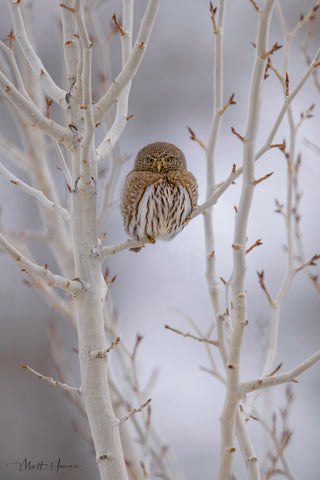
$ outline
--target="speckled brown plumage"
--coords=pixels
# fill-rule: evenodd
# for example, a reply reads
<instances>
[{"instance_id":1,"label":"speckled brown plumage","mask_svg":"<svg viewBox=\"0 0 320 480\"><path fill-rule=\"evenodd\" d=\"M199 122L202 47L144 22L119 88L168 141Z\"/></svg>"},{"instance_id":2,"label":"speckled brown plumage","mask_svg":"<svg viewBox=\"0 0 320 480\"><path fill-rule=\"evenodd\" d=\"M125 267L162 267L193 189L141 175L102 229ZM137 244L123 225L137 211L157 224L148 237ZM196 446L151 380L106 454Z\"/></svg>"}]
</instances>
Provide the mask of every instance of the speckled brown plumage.
<instances>
[{"instance_id":1,"label":"speckled brown plumage","mask_svg":"<svg viewBox=\"0 0 320 480\"><path fill-rule=\"evenodd\" d=\"M133 170L127 175L123 191L121 207L125 230L132 239L154 241L158 238L168 240L172 238L184 228L187 218L197 205L198 193L198 186L195 178L187 169L185 157L181 150L172 144L164 142L156 142L145 147L138 152Z\"/></svg>"}]
</instances>

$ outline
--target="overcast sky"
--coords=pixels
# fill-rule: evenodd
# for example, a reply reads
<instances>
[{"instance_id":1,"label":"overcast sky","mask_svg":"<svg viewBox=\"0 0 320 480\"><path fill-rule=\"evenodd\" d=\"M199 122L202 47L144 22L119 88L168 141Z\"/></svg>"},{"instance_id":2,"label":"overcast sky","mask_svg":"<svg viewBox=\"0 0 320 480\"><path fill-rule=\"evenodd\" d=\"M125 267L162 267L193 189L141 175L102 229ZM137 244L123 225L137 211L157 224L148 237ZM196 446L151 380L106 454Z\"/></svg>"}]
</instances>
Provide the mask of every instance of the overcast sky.
<instances>
[{"instance_id":1,"label":"overcast sky","mask_svg":"<svg viewBox=\"0 0 320 480\"><path fill-rule=\"evenodd\" d=\"M118 275L111 292L119 323L121 337L132 349L138 332L144 337L139 349L138 362L142 386L146 383L154 367L159 369L159 377L152 395L152 413L156 423L184 469L188 480L207 480L215 478L219 456L219 422L225 391L221 383L198 368L207 365L204 346L164 330L165 323L188 332L192 330L184 315L191 317L203 331L207 331L213 320L205 276L203 219L197 218L171 242L158 242L136 254L125 251L109 261L110 276ZM76 336L69 325L49 309L39 294L26 285L10 259L0 254L0 316L1 434L0 477L12 480L21 479L21 474L5 464L29 457L34 460L63 458L82 467L75 471L59 474L60 479L82 479L97 476L95 461L85 441L73 432L70 419L74 416L73 407L62 392L28 375L20 366L27 363L47 375L57 376L48 353L47 326L49 320L54 322L65 339L64 348L71 363L70 370L77 375L76 358L72 357L71 348L77 345ZM156 141L173 142L185 152L189 168L198 179L201 203L205 196L205 157L201 148L189 139L187 125L206 143L209 134L212 114L213 35L208 1L162 0L150 42L141 67L134 81L129 104L129 114L134 114L120 142L120 151L131 156L124 168L117 189L118 203L125 175L132 167L135 154L143 145ZM246 380L258 376L263 362L271 311L258 283L256 271L264 270L271 293L275 295L285 274L286 258L283 248L286 238L283 218L275 212L274 198L286 202L286 163L283 155L275 149L258 161L256 178L274 171L273 176L256 188L248 230L248 245L261 238L264 245L252 251L247 264L248 324L242 352L241 379ZM227 2L224 53L224 101L234 92L236 104L225 113L217 149L217 183L229 174L233 163L242 164L242 144L231 132L231 126L244 135L254 49L257 14L248 0L231 1ZM284 362L283 371L293 367L319 348L319 299L309 279L302 273L294 281L282 307L279 346L275 365ZM303 192L301 225L306 259L319 252L319 156L305 146L305 137L319 145L319 94L310 80L293 103L293 111L295 119L315 101L314 117L303 124L299 132L297 153L302 152L300 188ZM287 450L288 461L295 478L318 479L318 461L315 451L319 422L319 394L318 367L314 366L293 388L295 400L291 414L290 427L294 433ZM46 67L58 82L61 78L61 43L57 19L56 3L37 0L34 4L35 32L39 52ZM232 269L232 245L234 221L234 205L239 204L240 178L220 200L214 211L218 277L229 279ZM0 203L3 224L9 229L39 228L36 205L22 193L15 196L6 180L0 177ZM282 90L273 74L265 82L263 109L257 145L263 144L282 104ZM301 49L305 36L299 35L294 41L289 71L292 89L302 75L306 64ZM313 5L313 1L283 0L281 4L290 28ZM107 232L106 242L111 244L126 239L118 207L100 233ZM259 407L270 415L285 404L285 386L276 388ZM260 426L251 420L250 431L253 435L259 459L265 458L267 444ZM1 134L18 142L13 125L2 103L0 107ZM106 34L114 11L121 17L120 2L109 0L101 10ZM1 0L1 40L5 39L11 28L6 2ZM118 36L114 41L112 53L113 77L120 70ZM274 17L269 45L284 43L277 21ZM237 458L234 472L237 479L245 478L243 461ZM310 48L310 55L314 55L320 40L319 23ZM289 133L286 119L274 141L278 143ZM147 1L136 0L136 26ZM274 55L274 63L281 69L283 59L281 50ZM44 252L37 243L39 263L45 264ZM44 473L40 479L54 478ZM222 300L225 288L221 282Z\"/></svg>"}]
</instances>

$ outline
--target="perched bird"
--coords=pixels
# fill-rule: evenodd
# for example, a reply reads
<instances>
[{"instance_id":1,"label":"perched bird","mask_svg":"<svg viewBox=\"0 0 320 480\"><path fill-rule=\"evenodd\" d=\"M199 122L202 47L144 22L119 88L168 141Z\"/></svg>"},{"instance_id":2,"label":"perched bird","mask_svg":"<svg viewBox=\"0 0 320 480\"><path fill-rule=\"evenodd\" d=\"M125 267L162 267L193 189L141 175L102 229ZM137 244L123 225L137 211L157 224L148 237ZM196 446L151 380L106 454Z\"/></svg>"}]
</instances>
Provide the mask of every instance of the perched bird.
<instances>
[{"instance_id":1,"label":"perched bird","mask_svg":"<svg viewBox=\"0 0 320 480\"><path fill-rule=\"evenodd\" d=\"M165 142L156 142L146 146L138 152L133 169L126 177L122 197L121 208L125 230L130 237L137 240L143 240L154 243L156 239L170 240L184 228L188 218L197 205L198 193L198 186L195 177L187 169L185 157L182 151L173 144ZM139 251L140 247L132 250Z\"/></svg>"}]
</instances>

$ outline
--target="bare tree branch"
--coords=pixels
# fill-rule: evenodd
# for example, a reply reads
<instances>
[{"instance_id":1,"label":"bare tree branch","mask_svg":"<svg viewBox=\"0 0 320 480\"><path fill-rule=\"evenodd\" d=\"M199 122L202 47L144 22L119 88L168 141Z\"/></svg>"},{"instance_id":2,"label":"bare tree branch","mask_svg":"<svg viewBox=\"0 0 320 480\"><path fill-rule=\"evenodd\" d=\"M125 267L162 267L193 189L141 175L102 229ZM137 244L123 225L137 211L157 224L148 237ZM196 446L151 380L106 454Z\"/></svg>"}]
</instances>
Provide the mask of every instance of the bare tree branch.
<instances>
[{"instance_id":1,"label":"bare tree branch","mask_svg":"<svg viewBox=\"0 0 320 480\"><path fill-rule=\"evenodd\" d=\"M242 394L244 394L272 386L290 382L296 382L297 377L317 363L320 359L320 349L296 367L282 374L264 377L260 379L253 380L245 383L241 385L241 390Z\"/></svg>"},{"instance_id":2,"label":"bare tree branch","mask_svg":"<svg viewBox=\"0 0 320 480\"><path fill-rule=\"evenodd\" d=\"M15 261L20 270L34 276L38 276L45 279L48 283L48 285L57 287L69 293L74 296L78 295L82 291L83 287L79 281L75 280L70 280L64 277L57 275L53 273L45 266L43 267L36 264L27 259L3 234L0 234L0 247L8 253Z\"/></svg>"}]
</instances>

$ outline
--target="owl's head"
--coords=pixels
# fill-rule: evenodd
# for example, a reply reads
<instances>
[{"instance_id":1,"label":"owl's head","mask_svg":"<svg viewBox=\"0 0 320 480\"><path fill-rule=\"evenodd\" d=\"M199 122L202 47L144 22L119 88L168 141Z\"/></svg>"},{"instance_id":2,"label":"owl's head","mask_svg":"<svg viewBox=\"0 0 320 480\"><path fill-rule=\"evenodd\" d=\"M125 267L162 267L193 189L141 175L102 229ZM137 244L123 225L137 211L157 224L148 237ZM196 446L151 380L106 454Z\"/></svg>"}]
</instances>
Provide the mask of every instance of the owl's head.
<instances>
[{"instance_id":1,"label":"owl's head","mask_svg":"<svg viewBox=\"0 0 320 480\"><path fill-rule=\"evenodd\" d=\"M185 157L182 151L173 144L165 142L156 142L143 147L138 153L135 161L134 170L137 171L149 171L157 173L164 173L169 170L186 170L187 167Z\"/></svg>"}]
</instances>

